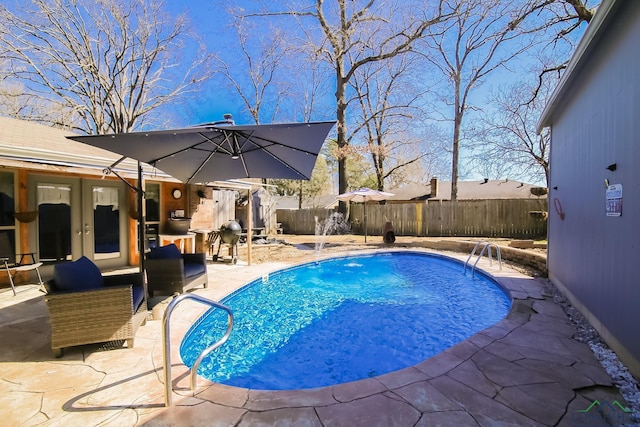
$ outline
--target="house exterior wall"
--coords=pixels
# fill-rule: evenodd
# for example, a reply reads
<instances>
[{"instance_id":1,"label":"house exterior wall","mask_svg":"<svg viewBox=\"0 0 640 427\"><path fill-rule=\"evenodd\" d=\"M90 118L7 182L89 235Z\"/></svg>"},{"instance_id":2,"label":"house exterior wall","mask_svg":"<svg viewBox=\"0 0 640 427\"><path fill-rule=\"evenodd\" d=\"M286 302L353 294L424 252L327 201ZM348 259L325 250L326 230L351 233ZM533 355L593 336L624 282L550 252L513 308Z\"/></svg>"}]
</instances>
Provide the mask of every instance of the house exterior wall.
<instances>
[{"instance_id":1,"label":"house exterior wall","mask_svg":"<svg viewBox=\"0 0 640 427\"><path fill-rule=\"evenodd\" d=\"M235 219L235 215L236 199L239 192L231 190L216 190L202 186L193 186L190 194L191 204L189 211L191 212L191 228L203 230L219 230L221 226L231 220ZM197 192L200 188L198 187L204 187L205 198L198 197Z\"/></svg>"},{"instance_id":2,"label":"house exterior wall","mask_svg":"<svg viewBox=\"0 0 640 427\"><path fill-rule=\"evenodd\" d=\"M636 264L640 258L640 98L640 1L621 1L621 6L612 15L582 67L570 77L571 85L547 124L551 124L550 180L548 238L548 261L549 277L585 315L636 376L640 375L640 309L640 274ZM623 184L622 216L607 216L605 211L606 195L605 179L611 184ZM615 172L606 168L616 163Z\"/></svg>"}]
</instances>

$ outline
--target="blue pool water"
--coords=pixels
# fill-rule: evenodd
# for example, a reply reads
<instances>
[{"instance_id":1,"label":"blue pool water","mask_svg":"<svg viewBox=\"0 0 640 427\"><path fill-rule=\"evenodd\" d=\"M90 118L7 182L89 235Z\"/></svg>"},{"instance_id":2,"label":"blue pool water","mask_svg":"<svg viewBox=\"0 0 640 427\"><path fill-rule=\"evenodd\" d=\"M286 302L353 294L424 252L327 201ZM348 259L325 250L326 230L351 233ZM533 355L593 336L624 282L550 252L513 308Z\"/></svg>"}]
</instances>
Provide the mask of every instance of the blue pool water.
<instances>
[{"instance_id":1,"label":"blue pool water","mask_svg":"<svg viewBox=\"0 0 640 427\"><path fill-rule=\"evenodd\" d=\"M469 337L505 317L510 307L510 300L496 282L481 274L464 275L462 263L444 257L415 252L386 252L362 256L340 257L301 265L276 272L250 283L220 302L232 308L235 318L234 329L228 341L202 362L198 373L212 381L245 388L271 390L303 389L331 385L379 375L414 365ZM215 309L208 312L189 330L179 350L185 364L191 367L202 350L222 337L227 325L226 313Z\"/></svg>"}]
</instances>

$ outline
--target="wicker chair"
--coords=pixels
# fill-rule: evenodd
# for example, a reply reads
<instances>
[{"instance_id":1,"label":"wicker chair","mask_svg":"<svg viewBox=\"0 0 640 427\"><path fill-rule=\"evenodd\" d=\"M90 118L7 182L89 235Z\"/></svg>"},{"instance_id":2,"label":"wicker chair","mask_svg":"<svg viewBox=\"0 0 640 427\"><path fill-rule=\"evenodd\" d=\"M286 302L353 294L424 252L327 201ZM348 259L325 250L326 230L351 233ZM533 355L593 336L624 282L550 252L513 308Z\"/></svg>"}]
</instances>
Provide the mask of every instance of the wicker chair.
<instances>
[{"instance_id":1,"label":"wicker chair","mask_svg":"<svg viewBox=\"0 0 640 427\"><path fill-rule=\"evenodd\" d=\"M135 311L133 286L143 286L141 274L135 273L118 275L104 276L104 288L71 292L57 292L55 280L48 281L45 286L48 292L45 298L49 311L51 323L51 347L56 357L62 357L62 348L80 345L120 340L126 340L128 348L132 348L134 344L134 338L137 330L140 326L145 324L148 312L145 299Z\"/></svg>"},{"instance_id":2,"label":"wicker chair","mask_svg":"<svg viewBox=\"0 0 640 427\"><path fill-rule=\"evenodd\" d=\"M149 294L152 297L156 295L172 295L176 293L183 293L195 287L202 285L206 288L208 287L208 279L206 261L206 254L202 253L190 254L181 254L179 250L173 243L159 248L155 248L147 254L145 264Z\"/></svg>"}]
</instances>

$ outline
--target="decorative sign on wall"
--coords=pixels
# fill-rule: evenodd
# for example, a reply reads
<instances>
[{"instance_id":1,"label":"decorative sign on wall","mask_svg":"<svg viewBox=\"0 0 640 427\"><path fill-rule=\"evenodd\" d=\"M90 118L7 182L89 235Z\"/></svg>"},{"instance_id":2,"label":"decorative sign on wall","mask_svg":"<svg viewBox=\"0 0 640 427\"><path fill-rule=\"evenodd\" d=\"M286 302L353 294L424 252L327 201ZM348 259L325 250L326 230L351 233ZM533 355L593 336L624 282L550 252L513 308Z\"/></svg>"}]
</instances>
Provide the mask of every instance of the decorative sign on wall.
<instances>
[{"instance_id":1,"label":"decorative sign on wall","mask_svg":"<svg viewBox=\"0 0 640 427\"><path fill-rule=\"evenodd\" d=\"M607 187L606 194L606 216L614 216L616 217L621 216L622 210L622 184L612 184Z\"/></svg>"}]
</instances>

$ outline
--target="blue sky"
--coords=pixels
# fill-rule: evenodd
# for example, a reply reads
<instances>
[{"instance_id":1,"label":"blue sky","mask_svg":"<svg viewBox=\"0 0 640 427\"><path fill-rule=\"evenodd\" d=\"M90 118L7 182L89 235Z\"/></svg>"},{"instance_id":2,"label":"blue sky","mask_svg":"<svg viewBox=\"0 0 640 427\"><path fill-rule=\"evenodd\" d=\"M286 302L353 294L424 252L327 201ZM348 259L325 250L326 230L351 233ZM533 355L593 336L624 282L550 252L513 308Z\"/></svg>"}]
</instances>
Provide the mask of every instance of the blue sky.
<instances>
[{"instance_id":1,"label":"blue sky","mask_svg":"<svg viewBox=\"0 0 640 427\"><path fill-rule=\"evenodd\" d=\"M244 7L254 10L265 2L244 0L231 2L195 0L185 3L167 0L165 4L166 9L172 16L185 12L191 22L193 31L203 38L210 52L218 50L224 50L224 46L236 41L229 35L229 31L225 26L229 23L225 7ZM203 88L201 99L191 104L185 113L185 119L191 124L220 120L225 113L230 113L241 120L243 107L236 93L228 88L220 87L220 77L216 77ZM510 69L492 73L489 79L481 87L474 89L471 96L478 106L483 104L492 88L516 81L521 77L514 70L520 68L517 66ZM290 18L283 18L278 21L273 18L268 18L272 22L285 25Z\"/></svg>"},{"instance_id":2,"label":"blue sky","mask_svg":"<svg viewBox=\"0 0 640 427\"><path fill-rule=\"evenodd\" d=\"M184 3L166 0L165 8L170 14L175 15L185 13L192 24L191 28L198 36L204 40L210 53L220 52L224 56L225 46L232 44L235 49L236 40L232 30L228 28L229 20L226 8L246 7L246 9L256 10L262 2L253 0L249 1L245 0L232 2L196 0ZM226 112L232 114L238 124L253 123L237 93L232 89L220 85L225 83L222 76L216 76L204 85L200 100L189 103L185 115L187 122L182 124L189 125L220 120ZM277 24L285 24L290 18L283 18ZM276 18L266 18L273 22ZM264 103L266 109L269 103ZM317 120L325 120L325 117Z\"/></svg>"},{"instance_id":3,"label":"blue sky","mask_svg":"<svg viewBox=\"0 0 640 427\"><path fill-rule=\"evenodd\" d=\"M217 10L215 4L220 2L214 1L196 0L185 2L167 0L164 5L169 14L176 15L183 13L187 15L189 20L192 25L191 29L205 41L208 48L223 47L230 40L225 37L224 14ZM233 95L227 90L217 90L214 84L209 83L204 87L200 99L189 103L184 118L185 122L180 125L192 125L221 120L227 112L235 115L238 105L233 99ZM242 4L242 2L234 2L234 4Z\"/></svg>"},{"instance_id":4,"label":"blue sky","mask_svg":"<svg viewBox=\"0 0 640 427\"><path fill-rule=\"evenodd\" d=\"M224 49L225 45L235 43L235 39L229 35L229 31L226 27L228 17L224 8L243 6L247 9L256 10L261 4L265 4L269 7L279 7L279 2L244 1L225 2L196 0L186 3L167 0L165 5L170 14L186 13L191 21L193 30L203 38L210 50ZM233 90L225 87L220 87L219 78L215 78L203 88L200 100L190 103L184 116L185 122L180 125L191 125L206 122L221 120L224 113L232 113L237 123L248 123L253 121L244 111L244 107ZM495 88L518 82L522 77L522 70L532 61L525 56L519 63L491 74L485 83L473 90L470 99L471 103L484 109L492 109L491 104L487 103L488 96ZM463 179L480 179L484 176L475 176L471 170L461 167L460 174ZM290 18L283 18L279 20L275 18L267 18L274 24L285 25L289 22L294 23ZM335 110L329 108L326 112L331 114L331 117L324 116L314 119L318 120L335 119ZM583 24L581 29L571 35L577 40L587 26ZM465 119L465 125L469 125L471 117L475 112L471 108ZM448 130L452 125L445 123L441 123L443 129ZM442 105L442 111L447 111L449 107ZM444 115L451 117L453 112L449 111ZM333 96L333 91L329 91L329 96Z\"/></svg>"},{"instance_id":5,"label":"blue sky","mask_svg":"<svg viewBox=\"0 0 640 427\"><path fill-rule=\"evenodd\" d=\"M189 2L182 2L174 0L164 0L164 8L170 16L176 16L181 13L185 13L190 21L190 30L204 41L208 53L226 53L235 52L235 34L228 27L228 15L225 8L244 6L248 9L257 10L262 4L272 8L287 7L279 2L250 1L246 0L229 2L224 2L217 0L193 0ZM225 81L218 75L202 85L201 90L194 99L186 102L184 106L170 105L158 112L163 126L180 127L221 120L226 113L231 113L238 124L253 123L238 95L232 88L224 86ZM492 108L486 102L487 94L495 87L516 79L515 71L520 68L516 66L509 70L492 74L489 81L473 91L472 102L484 108ZM335 107L333 74L329 72L326 85L323 90L328 102L310 120L335 120ZM273 110L275 102L284 99L287 103L284 113L278 116L276 121L302 121L296 114L295 95L289 93L265 100L264 108ZM261 20L259 29L262 33L267 25L287 25L298 26L291 17L276 18L270 17ZM449 120L452 115L452 107L446 103L440 102L439 108ZM444 132L449 133L452 128L451 123L439 122ZM426 72L419 79L427 87L429 75L438 75ZM19 2L16 0L1 0L10 8ZM187 58L194 51L192 46L190 53L188 48L183 52ZM266 114L264 119L261 115L261 124L273 121L266 118ZM442 95L446 99L452 100L453 93ZM351 120L356 120L357 113L353 111L350 115ZM466 116L464 123L468 125L470 116ZM417 120L415 128L419 127L421 121ZM451 85L445 82L442 86L446 87ZM244 70L235 71L240 75ZM228 54L224 62L230 59ZM310 5L315 4L309 0ZM149 127L154 125L149 122Z\"/></svg>"}]
</instances>

